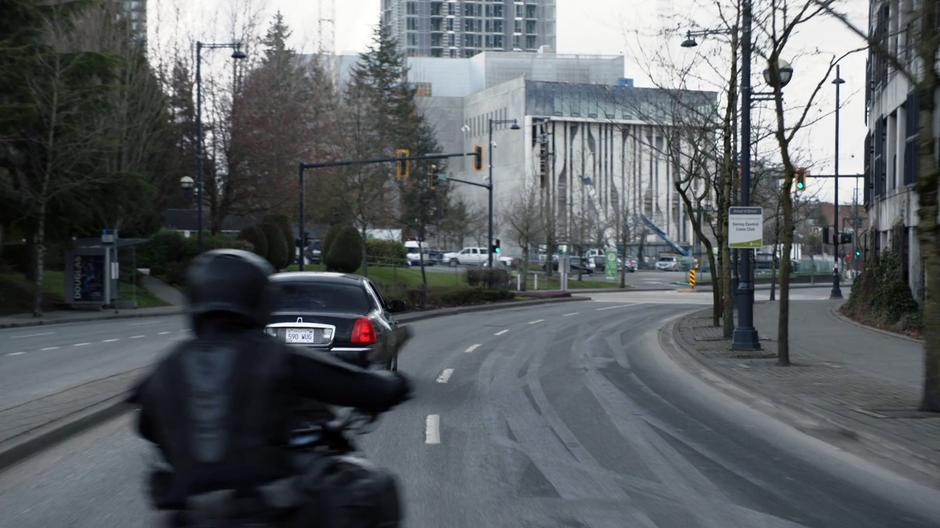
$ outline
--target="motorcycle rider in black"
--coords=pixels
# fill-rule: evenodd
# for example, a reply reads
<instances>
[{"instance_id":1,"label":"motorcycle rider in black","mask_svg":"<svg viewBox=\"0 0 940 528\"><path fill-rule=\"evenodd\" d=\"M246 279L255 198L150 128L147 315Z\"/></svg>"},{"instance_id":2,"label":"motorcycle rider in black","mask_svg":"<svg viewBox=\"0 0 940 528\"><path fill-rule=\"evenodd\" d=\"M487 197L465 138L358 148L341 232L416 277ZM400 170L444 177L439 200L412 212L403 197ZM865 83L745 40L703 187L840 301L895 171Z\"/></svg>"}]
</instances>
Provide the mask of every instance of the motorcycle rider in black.
<instances>
[{"instance_id":1,"label":"motorcycle rider in black","mask_svg":"<svg viewBox=\"0 0 940 528\"><path fill-rule=\"evenodd\" d=\"M187 274L187 297L195 336L178 344L134 390L129 401L140 406L137 425L139 434L156 445L171 469L151 477L151 496L159 509L184 510L191 496L224 489L239 492L302 473L287 448L291 412L300 399L311 399L335 405L353 407L376 413L385 411L407 399L410 389L406 379L395 373L363 370L316 352L296 351L261 332L269 317L273 293L267 277L274 271L264 258L241 250L213 250L196 257Z\"/></svg>"}]
</instances>

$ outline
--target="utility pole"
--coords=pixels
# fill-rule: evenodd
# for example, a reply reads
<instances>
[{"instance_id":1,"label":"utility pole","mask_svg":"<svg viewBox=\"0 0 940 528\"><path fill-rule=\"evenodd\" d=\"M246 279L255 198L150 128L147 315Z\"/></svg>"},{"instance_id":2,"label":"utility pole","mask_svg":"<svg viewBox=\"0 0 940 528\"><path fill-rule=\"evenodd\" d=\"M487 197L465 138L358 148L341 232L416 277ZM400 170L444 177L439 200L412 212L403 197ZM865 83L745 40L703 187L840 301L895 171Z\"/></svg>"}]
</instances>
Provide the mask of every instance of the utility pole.
<instances>
[{"instance_id":1,"label":"utility pole","mask_svg":"<svg viewBox=\"0 0 940 528\"><path fill-rule=\"evenodd\" d=\"M494 119L490 118L488 121L488 153L487 157L488 169L488 249L488 265L489 269L493 270L493 192L494 188L493 173L493 129L494 125L503 124L511 124L511 130L519 130L520 128L516 119Z\"/></svg>"},{"instance_id":2,"label":"utility pole","mask_svg":"<svg viewBox=\"0 0 940 528\"><path fill-rule=\"evenodd\" d=\"M841 240L841 227L839 217L839 129L840 123L839 119L840 107L840 85L845 82L840 75L840 65L836 65L836 77L831 83L835 85L835 148L834 171L835 178L834 207L834 257L833 280L832 289L830 295L830 299L839 299L843 297L840 286L840 252L839 248Z\"/></svg>"}]
</instances>

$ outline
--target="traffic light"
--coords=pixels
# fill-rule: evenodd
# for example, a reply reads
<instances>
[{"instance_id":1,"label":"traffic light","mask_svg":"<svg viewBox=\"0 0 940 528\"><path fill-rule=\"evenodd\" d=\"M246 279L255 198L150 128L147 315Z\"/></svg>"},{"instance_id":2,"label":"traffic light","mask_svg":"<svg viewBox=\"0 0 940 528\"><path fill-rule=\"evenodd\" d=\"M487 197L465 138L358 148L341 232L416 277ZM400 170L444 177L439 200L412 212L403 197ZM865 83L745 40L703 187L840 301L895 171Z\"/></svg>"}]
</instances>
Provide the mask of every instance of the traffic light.
<instances>
[{"instance_id":1,"label":"traffic light","mask_svg":"<svg viewBox=\"0 0 940 528\"><path fill-rule=\"evenodd\" d=\"M807 169L803 168L797 168L795 174L795 187L797 192L802 192L806 190Z\"/></svg>"},{"instance_id":2,"label":"traffic light","mask_svg":"<svg viewBox=\"0 0 940 528\"><path fill-rule=\"evenodd\" d=\"M437 186L438 179L439 167L437 163L433 162L429 164L428 179L428 189L435 190Z\"/></svg>"},{"instance_id":3,"label":"traffic light","mask_svg":"<svg viewBox=\"0 0 940 528\"><path fill-rule=\"evenodd\" d=\"M501 253L501 243L499 239L495 239L493 245L491 249L491 252L498 255Z\"/></svg>"},{"instance_id":4,"label":"traffic light","mask_svg":"<svg viewBox=\"0 0 940 528\"><path fill-rule=\"evenodd\" d=\"M861 258L862 252L860 249L856 249L855 252L855 257L857 258Z\"/></svg>"},{"instance_id":5,"label":"traffic light","mask_svg":"<svg viewBox=\"0 0 940 528\"><path fill-rule=\"evenodd\" d=\"M410 149L396 149L395 156L398 160L396 163L396 179L400 181L406 181L410 176L410 161L404 158L410 157Z\"/></svg>"},{"instance_id":6,"label":"traffic light","mask_svg":"<svg viewBox=\"0 0 940 528\"><path fill-rule=\"evenodd\" d=\"M840 244L848 244L852 243L853 238L853 234L850 232L844 232L840 233Z\"/></svg>"},{"instance_id":7,"label":"traffic light","mask_svg":"<svg viewBox=\"0 0 940 528\"><path fill-rule=\"evenodd\" d=\"M483 147L479 145L475 145L473 148L474 161L473 162L473 167L475 171L481 171L483 168Z\"/></svg>"}]
</instances>

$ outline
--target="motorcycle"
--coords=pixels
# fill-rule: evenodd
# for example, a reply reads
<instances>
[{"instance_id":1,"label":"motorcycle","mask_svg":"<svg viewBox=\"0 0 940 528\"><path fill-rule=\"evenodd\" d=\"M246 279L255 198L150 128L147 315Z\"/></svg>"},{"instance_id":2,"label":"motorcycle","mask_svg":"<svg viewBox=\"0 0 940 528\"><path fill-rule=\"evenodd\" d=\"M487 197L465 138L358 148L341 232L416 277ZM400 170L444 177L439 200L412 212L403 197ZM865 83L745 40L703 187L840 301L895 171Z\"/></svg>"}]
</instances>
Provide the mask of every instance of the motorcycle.
<instances>
[{"instance_id":1,"label":"motorcycle","mask_svg":"<svg viewBox=\"0 0 940 528\"><path fill-rule=\"evenodd\" d=\"M367 433L376 420L376 416L345 409L337 411L320 404L317 409L309 405L301 414L289 436L289 444L296 466L304 470L300 474L247 490L219 490L191 497L187 500L185 508L168 514L164 525L176 528L257 528L299 526L350 528L398 528L402 521L399 492L395 479L389 472L375 465L361 455L351 435ZM298 519L316 519L315 524L305 524ZM160 478L158 470L152 478Z\"/></svg>"}]
</instances>

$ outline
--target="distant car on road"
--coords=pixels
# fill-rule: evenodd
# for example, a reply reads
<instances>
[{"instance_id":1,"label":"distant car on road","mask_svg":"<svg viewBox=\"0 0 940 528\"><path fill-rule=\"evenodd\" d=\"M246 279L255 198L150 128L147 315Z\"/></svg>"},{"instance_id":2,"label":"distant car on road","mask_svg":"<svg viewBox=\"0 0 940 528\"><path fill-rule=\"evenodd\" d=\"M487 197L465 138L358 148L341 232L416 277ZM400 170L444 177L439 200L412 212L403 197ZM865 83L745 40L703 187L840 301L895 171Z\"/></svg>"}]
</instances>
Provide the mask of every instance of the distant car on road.
<instances>
[{"instance_id":1,"label":"distant car on road","mask_svg":"<svg viewBox=\"0 0 940 528\"><path fill-rule=\"evenodd\" d=\"M636 272L638 268L638 264L637 259L632 258L628 258L623 261L623 265L628 272Z\"/></svg>"},{"instance_id":2,"label":"distant car on road","mask_svg":"<svg viewBox=\"0 0 940 528\"><path fill-rule=\"evenodd\" d=\"M488 255L486 248L478 247L466 247L457 252L444 253L444 261L448 264L453 267L460 265L467 266L481 266L488 261Z\"/></svg>"},{"instance_id":3,"label":"distant car on road","mask_svg":"<svg viewBox=\"0 0 940 528\"><path fill-rule=\"evenodd\" d=\"M362 366L378 363L391 370L397 370L398 357L373 357L374 347L381 336L392 331L397 325L392 313L404 309L400 301L387 304L374 284L368 279L358 275L323 272L290 272L275 274L271 278L275 291L275 300L270 321L265 328L266 333L290 345L320 350L347 362Z\"/></svg>"},{"instance_id":4,"label":"distant car on road","mask_svg":"<svg viewBox=\"0 0 940 528\"><path fill-rule=\"evenodd\" d=\"M436 262L432 257L431 248L426 244L421 244L419 255L419 243L413 240L405 242L406 252L406 264L409 266L420 266L423 254L424 266L433 266Z\"/></svg>"},{"instance_id":5,"label":"distant car on road","mask_svg":"<svg viewBox=\"0 0 940 528\"><path fill-rule=\"evenodd\" d=\"M681 268L681 264L678 257L672 256L661 256L655 264L655 268L660 271L679 271Z\"/></svg>"}]
</instances>

